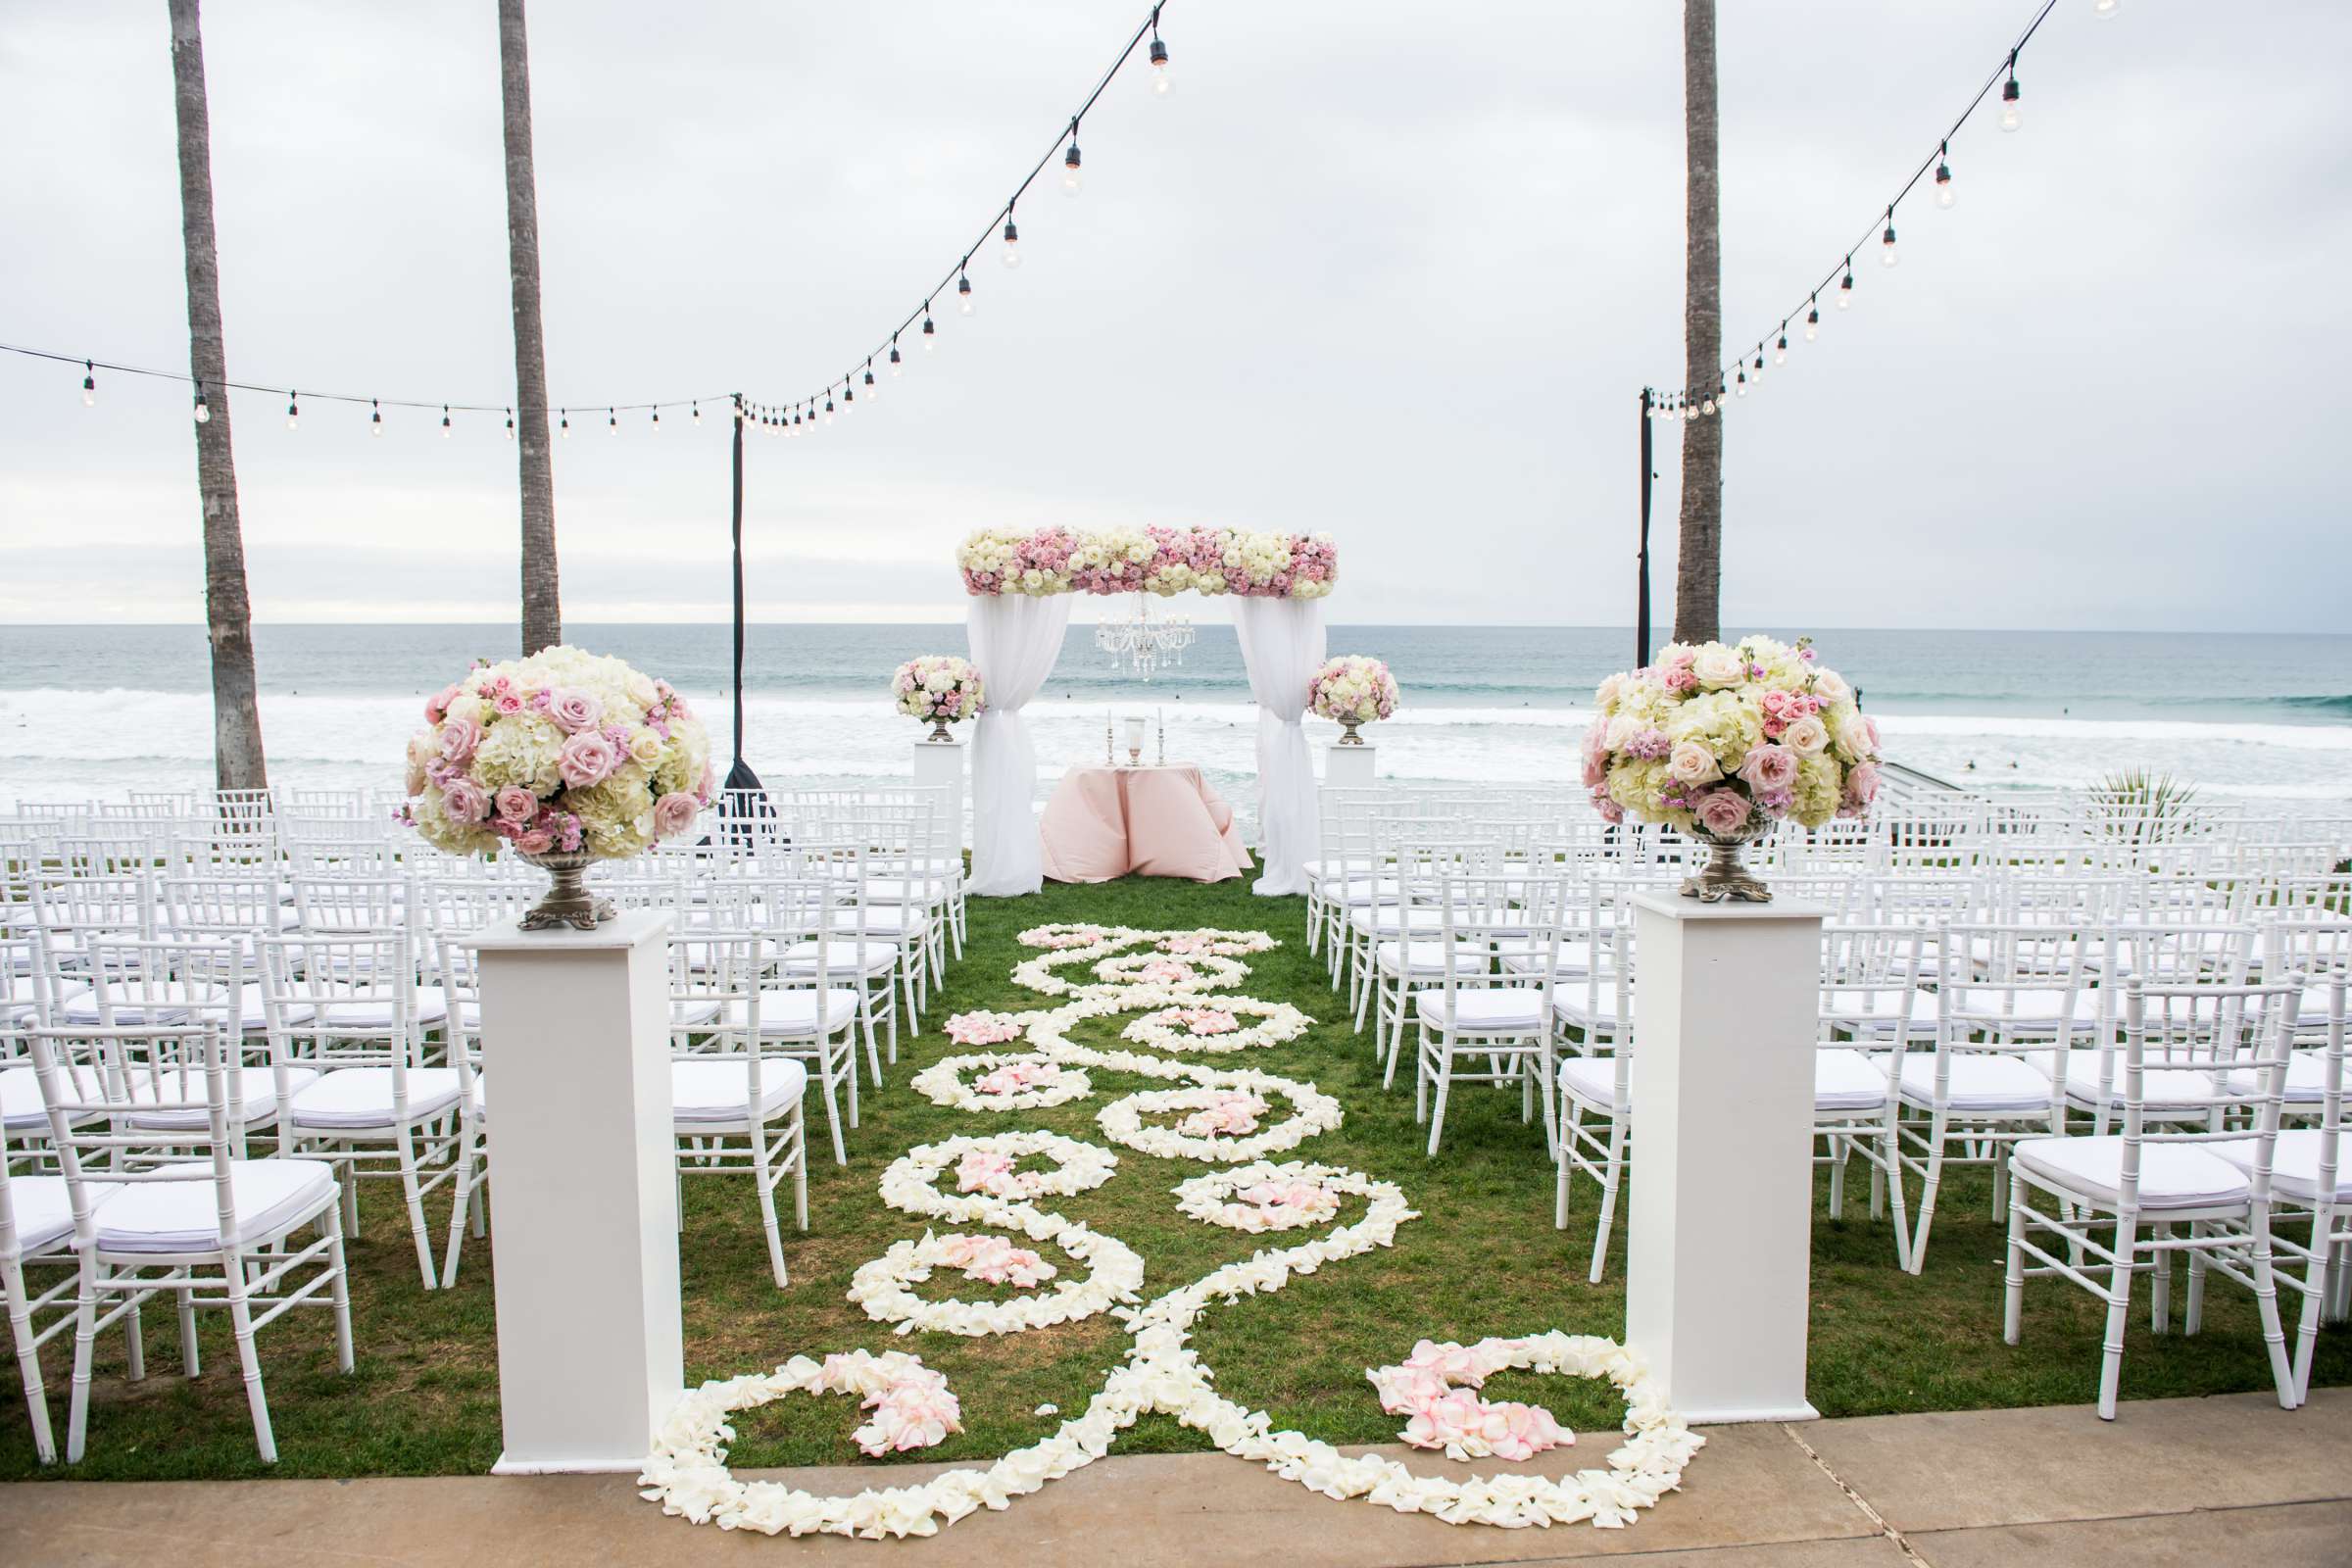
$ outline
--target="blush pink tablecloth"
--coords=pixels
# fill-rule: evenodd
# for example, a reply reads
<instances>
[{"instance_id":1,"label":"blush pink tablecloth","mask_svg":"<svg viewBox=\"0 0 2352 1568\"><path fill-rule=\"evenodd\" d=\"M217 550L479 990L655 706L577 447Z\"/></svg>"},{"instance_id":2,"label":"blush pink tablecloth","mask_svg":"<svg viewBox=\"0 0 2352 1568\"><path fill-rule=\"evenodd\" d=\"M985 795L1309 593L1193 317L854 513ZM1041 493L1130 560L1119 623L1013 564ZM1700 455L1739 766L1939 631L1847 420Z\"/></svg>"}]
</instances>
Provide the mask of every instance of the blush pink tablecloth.
<instances>
[{"instance_id":1,"label":"blush pink tablecloth","mask_svg":"<svg viewBox=\"0 0 2352 1568\"><path fill-rule=\"evenodd\" d=\"M1082 766L1070 768L1046 805L1040 828L1044 876L1060 882L1095 883L1132 873L1210 882L1238 877L1253 866L1236 829L1232 808L1205 782L1195 764L1150 767Z\"/></svg>"}]
</instances>

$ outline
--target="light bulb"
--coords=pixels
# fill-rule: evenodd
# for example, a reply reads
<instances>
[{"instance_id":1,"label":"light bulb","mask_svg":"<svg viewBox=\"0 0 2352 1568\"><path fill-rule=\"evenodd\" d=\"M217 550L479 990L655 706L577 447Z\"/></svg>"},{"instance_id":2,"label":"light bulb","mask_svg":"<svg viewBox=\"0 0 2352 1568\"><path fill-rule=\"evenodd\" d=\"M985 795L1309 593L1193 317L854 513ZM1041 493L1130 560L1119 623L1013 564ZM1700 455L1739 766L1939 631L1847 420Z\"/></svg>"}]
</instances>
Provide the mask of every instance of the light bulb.
<instances>
[{"instance_id":1,"label":"light bulb","mask_svg":"<svg viewBox=\"0 0 2352 1568\"><path fill-rule=\"evenodd\" d=\"M1734 389L1736 396L1742 397L1747 396L1747 379L1743 370L1737 376Z\"/></svg>"},{"instance_id":2,"label":"light bulb","mask_svg":"<svg viewBox=\"0 0 2352 1568\"><path fill-rule=\"evenodd\" d=\"M1853 292L1853 279L1848 261L1848 269L1841 281L1837 297L1837 308L1841 311L1850 309Z\"/></svg>"},{"instance_id":3,"label":"light bulb","mask_svg":"<svg viewBox=\"0 0 2352 1568\"><path fill-rule=\"evenodd\" d=\"M85 362L85 376L82 386L81 396L83 405L88 408L94 406L96 399L94 376L94 362Z\"/></svg>"},{"instance_id":4,"label":"light bulb","mask_svg":"<svg viewBox=\"0 0 2352 1568\"><path fill-rule=\"evenodd\" d=\"M877 383L869 363L863 373L863 385L869 402L877 400L881 394L881 390Z\"/></svg>"},{"instance_id":5,"label":"light bulb","mask_svg":"<svg viewBox=\"0 0 2352 1568\"><path fill-rule=\"evenodd\" d=\"M934 323L930 316L926 313L921 329L921 339L924 352L929 353L935 351L937 340Z\"/></svg>"},{"instance_id":6,"label":"light bulb","mask_svg":"<svg viewBox=\"0 0 2352 1568\"><path fill-rule=\"evenodd\" d=\"M890 374L894 379L903 376L904 365L895 338L889 356Z\"/></svg>"},{"instance_id":7,"label":"light bulb","mask_svg":"<svg viewBox=\"0 0 2352 1568\"><path fill-rule=\"evenodd\" d=\"M1788 345L1785 327L1776 344L1774 355L1774 365L1783 367L1787 362Z\"/></svg>"},{"instance_id":8,"label":"light bulb","mask_svg":"<svg viewBox=\"0 0 2352 1568\"><path fill-rule=\"evenodd\" d=\"M1818 341L1819 316L1817 307L1809 310L1803 329L1804 340L1808 342Z\"/></svg>"},{"instance_id":9,"label":"light bulb","mask_svg":"<svg viewBox=\"0 0 2352 1568\"><path fill-rule=\"evenodd\" d=\"M967 274L959 272L957 287L959 314L968 317L974 313L975 304Z\"/></svg>"},{"instance_id":10,"label":"light bulb","mask_svg":"<svg viewBox=\"0 0 2352 1568\"><path fill-rule=\"evenodd\" d=\"M568 439L570 429L568 421L567 411L560 411L560 438Z\"/></svg>"},{"instance_id":11,"label":"light bulb","mask_svg":"<svg viewBox=\"0 0 2352 1568\"><path fill-rule=\"evenodd\" d=\"M370 435L374 438L380 438L384 432L379 404L371 399L371 422Z\"/></svg>"},{"instance_id":12,"label":"light bulb","mask_svg":"<svg viewBox=\"0 0 2352 1568\"><path fill-rule=\"evenodd\" d=\"M2092 11L2095 19L2103 21L2112 20L2120 14L2122 0L2093 0Z\"/></svg>"},{"instance_id":13,"label":"light bulb","mask_svg":"<svg viewBox=\"0 0 2352 1568\"><path fill-rule=\"evenodd\" d=\"M1019 236L1015 223L1008 215L1003 233L1004 246L1001 260L1006 269L1015 269L1020 265L1021 257L1018 245Z\"/></svg>"},{"instance_id":14,"label":"light bulb","mask_svg":"<svg viewBox=\"0 0 2352 1568\"><path fill-rule=\"evenodd\" d=\"M211 413L201 381L196 384L192 414L193 421L201 425L210 421Z\"/></svg>"},{"instance_id":15,"label":"light bulb","mask_svg":"<svg viewBox=\"0 0 2352 1568\"><path fill-rule=\"evenodd\" d=\"M1074 197L1080 193L1082 183L1081 172L1081 156L1079 147L1073 138L1067 149L1063 162L1063 171L1061 178L1061 187L1065 196Z\"/></svg>"},{"instance_id":16,"label":"light bulb","mask_svg":"<svg viewBox=\"0 0 2352 1568\"><path fill-rule=\"evenodd\" d=\"M1890 221L1886 226L1883 236L1881 257L1884 267L1892 268L1898 265L1899 260L1894 229Z\"/></svg>"},{"instance_id":17,"label":"light bulb","mask_svg":"<svg viewBox=\"0 0 2352 1568\"><path fill-rule=\"evenodd\" d=\"M445 405L444 416L441 422L441 433L445 439L453 436L453 428L449 410Z\"/></svg>"},{"instance_id":18,"label":"light bulb","mask_svg":"<svg viewBox=\"0 0 2352 1568\"><path fill-rule=\"evenodd\" d=\"M1149 57L1152 74L1152 91L1159 96L1165 96L1172 91L1173 82L1169 73L1169 56L1165 44L1155 36L1151 43Z\"/></svg>"},{"instance_id":19,"label":"light bulb","mask_svg":"<svg viewBox=\"0 0 2352 1568\"><path fill-rule=\"evenodd\" d=\"M691 423L699 427L702 422L699 408L699 402L692 404L691 415Z\"/></svg>"},{"instance_id":20,"label":"light bulb","mask_svg":"<svg viewBox=\"0 0 2352 1568\"><path fill-rule=\"evenodd\" d=\"M506 411L505 431L505 438L511 442L514 439L514 422L512 409L510 408Z\"/></svg>"},{"instance_id":21,"label":"light bulb","mask_svg":"<svg viewBox=\"0 0 2352 1568\"><path fill-rule=\"evenodd\" d=\"M1950 210L1956 203L1956 190L1948 165L1939 162L1935 178L1936 203L1939 209Z\"/></svg>"},{"instance_id":22,"label":"light bulb","mask_svg":"<svg viewBox=\"0 0 2352 1568\"><path fill-rule=\"evenodd\" d=\"M657 408L651 414L650 425L652 433L658 435L661 431L661 421L659 412Z\"/></svg>"},{"instance_id":23,"label":"light bulb","mask_svg":"<svg viewBox=\"0 0 2352 1568\"><path fill-rule=\"evenodd\" d=\"M1700 410L1702 416L1712 416L1716 411L1715 399L1708 397L1702 402Z\"/></svg>"},{"instance_id":24,"label":"light bulb","mask_svg":"<svg viewBox=\"0 0 2352 1568\"><path fill-rule=\"evenodd\" d=\"M298 399L295 394L290 392L286 420L286 427L290 430L296 430L299 426L299 414Z\"/></svg>"},{"instance_id":25,"label":"light bulb","mask_svg":"<svg viewBox=\"0 0 2352 1568\"><path fill-rule=\"evenodd\" d=\"M616 415L616 409L609 407L609 436L617 437L618 433Z\"/></svg>"},{"instance_id":26,"label":"light bulb","mask_svg":"<svg viewBox=\"0 0 2352 1568\"><path fill-rule=\"evenodd\" d=\"M2022 127L2022 109L2020 85L2013 74L2004 86L1998 123L2000 129L2006 132L2014 132Z\"/></svg>"}]
</instances>

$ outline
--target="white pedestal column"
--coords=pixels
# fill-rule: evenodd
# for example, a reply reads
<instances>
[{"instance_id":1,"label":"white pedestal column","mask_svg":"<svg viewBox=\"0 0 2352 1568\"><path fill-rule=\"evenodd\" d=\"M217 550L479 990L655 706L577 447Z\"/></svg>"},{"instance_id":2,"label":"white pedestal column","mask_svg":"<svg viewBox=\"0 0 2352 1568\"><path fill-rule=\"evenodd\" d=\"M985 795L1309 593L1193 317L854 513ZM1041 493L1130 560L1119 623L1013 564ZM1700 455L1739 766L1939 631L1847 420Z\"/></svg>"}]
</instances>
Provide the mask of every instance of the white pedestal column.
<instances>
[{"instance_id":1,"label":"white pedestal column","mask_svg":"<svg viewBox=\"0 0 2352 1568\"><path fill-rule=\"evenodd\" d=\"M1812 1112L1823 908L1794 903L1706 906L1672 895L1637 897L1636 1046L1630 1085L1634 1123L1630 1178L1627 1343L1645 1353L1673 1407L1694 1423L1818 1418L1805 1396L1812 1172Z\"/></svg>"},{"instance_id":2,"label":"white pedestal column","mask_svg":"<svg viewBox=\"0 0 2352 1568\"><path fill-rule=\"evenodd\" d=\"M944 788L948 792L943 820L940 825L941 843L949 855L960 855L964 847L965 758L967 745L960 738L945 742L919 741L912 744L914 785L924 788Z\"/></svg>"},{"instance_id":3,"label":"white pedestal column","mask_svg":"<svg viewBox=\"0 0 2352 1568\"><path fill-rule=\"evenodd\" d=\"M1377 784L1376 765L1377 747L1373 745L1348 746L1332 743L1325 748L1326 760L1323 783L1326 787L1350 788L1368 788Z\"/></svg>"},{"instance_id":4,"label":"white pedestal column","mask_svg":"<svg viewBox=\"0 0 2352 1568\"><path fill-rule=\"evenodd\" d=\"M593 931L521 932L513 920L477 933L490 1150L494 1280L504 1448L495 1473L634 1470L684 1390L670 1075L665 910L630 910Z\"/></svg>"}]
</instances>

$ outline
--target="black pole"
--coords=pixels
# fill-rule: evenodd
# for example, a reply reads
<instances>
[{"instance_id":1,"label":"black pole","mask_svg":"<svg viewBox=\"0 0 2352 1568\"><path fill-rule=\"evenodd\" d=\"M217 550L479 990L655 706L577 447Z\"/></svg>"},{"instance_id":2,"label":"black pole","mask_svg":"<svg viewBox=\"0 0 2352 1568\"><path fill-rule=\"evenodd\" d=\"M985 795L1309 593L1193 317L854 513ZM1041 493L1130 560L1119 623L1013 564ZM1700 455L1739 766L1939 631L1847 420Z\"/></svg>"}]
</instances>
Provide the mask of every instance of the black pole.
<instances>
[{"instance_id":1,"label":"black pole","mask_svg":"<svg viewBox=\"0 0 2352 1568\"><path fill-rule=\"evenodd\" d=\"M1636 667L1645 666L1651 659L1650 636L1649 540L1652 505L1653 459L1652 454L1652 391L1644 386L1640 401L1641 425L1639 445L1641 466L1640 490L1640 526L1638 552L1638 592Z\"/></svg>"},{"instance_id":2,"label":"black pole","mask_svg":"<svg viewBox=\"0 0 2352 1568\"><path fill-rule=\"evenodd\" d=\"M730 815L750 816L770 814L761 783L744 757L745 708L744 698L745 613L745 589L743 556L744 465L743 461L744 417L742 403L737 399L733 417L731 523L733 598L732 653L733 697L733 762L725 781L721 812L722 822ZM730 838L749 842L749 823L736 823L728 828Z\"/></svg>"}]
</instances>

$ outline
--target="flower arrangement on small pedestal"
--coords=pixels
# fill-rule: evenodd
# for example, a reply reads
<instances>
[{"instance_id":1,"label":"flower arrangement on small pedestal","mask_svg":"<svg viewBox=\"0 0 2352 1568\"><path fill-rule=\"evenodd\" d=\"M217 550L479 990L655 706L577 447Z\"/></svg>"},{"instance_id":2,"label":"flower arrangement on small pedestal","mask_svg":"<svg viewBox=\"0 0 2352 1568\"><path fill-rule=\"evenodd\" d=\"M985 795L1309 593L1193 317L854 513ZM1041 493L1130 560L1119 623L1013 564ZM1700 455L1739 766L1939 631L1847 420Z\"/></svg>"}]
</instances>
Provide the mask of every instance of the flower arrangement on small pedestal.
<instances>
[{"instance_id":1,"label":"flower arrangement on small pedestal","mask_svg":"<svg viewBox=\"0 0 2352 1568\"><path fill-rule=\"evenodd\" d=\"M1384 662L1364 656L1342 656L1330 660L1317 670L1310 683L1308 707L1315 715L1341 723L1345 731L1338 745L1360 746L1365 744L1358 733L1358 725L1392 717L1401 701L1396 683Z\"/></svg>"},{"instance_id":2,"label":"flower arrangement on small pedestal","mask_svg":"<svg viewBox=\"0 0 2352 1568\"><path fill-rule=\"evenodd\" d=\"M894 673L892 688L897 710L933 725L928 741L945 742L951 739L947 725L975 715L985 708L985 688L979 671L965 660L955 656L920 656L900 665Z\"/></svg>"},{"instance_id":3,"label":"flower arrangement on small pedestal","mask_svg":"<svg viewBox=\"0 0 2352 1568\"><path fill-rule=\"evenodd\" d=\"M472 671L426 701L426 726L407 745L406 803L397 815L437 848L462 856L494 856L506 846L555 877L549 895L522 919L526 930L564 924L586 930L612 916L612 905L586 892L580 874L594 860L634 858L659 839L688 834L715 793L707 733L678 692L620 662L560 645L514 662L478 662Z\"/></svg>"},{"instance_id":4,"label":"flower arrangement on small pedestal","mask_svg":"<svg viewBox=\"0 0 2352 1568\"><path fill-rule=\"evenodd\" d=\"M1595 691L1595 717L1585 735L1583 779L1598 811L1612 823L1632 817L1672 826L1714 849L1712 863L1683 884L1683 895L1708 902L1769 902L1769 890L1740 865L1739 851L1787 817L1813 828L1836 816L1858 817L1866 811L1879 787L1879 734L1844 678L1819 664L1808 637L1791 645L1752 636L1735 646L1671 644L1647 666L1610 676Z\"/></svg>"}]
</instances>

